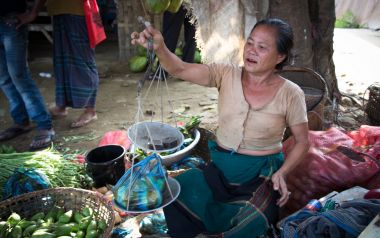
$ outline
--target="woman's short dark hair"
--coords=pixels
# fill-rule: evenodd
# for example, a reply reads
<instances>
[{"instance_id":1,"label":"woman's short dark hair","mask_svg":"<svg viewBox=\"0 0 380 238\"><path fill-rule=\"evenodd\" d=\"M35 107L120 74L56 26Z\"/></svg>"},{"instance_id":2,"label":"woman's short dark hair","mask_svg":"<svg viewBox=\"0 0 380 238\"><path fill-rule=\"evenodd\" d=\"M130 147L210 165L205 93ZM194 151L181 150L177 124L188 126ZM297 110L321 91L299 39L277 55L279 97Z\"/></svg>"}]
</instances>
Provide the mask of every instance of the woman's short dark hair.
<instances>
[{"instance_id":1,"label":"woman's short dark hair","mask_svg":"<svg viewBox=\"0 0 380 238\"><path fill-rule=\"evenodd\" d=\"M288 62L291 55L291 50L293 46L293 33L292 29L290 25L284 21L276 18L268 18L270 19L266 19L258 21L253 28L251 32L257 27L261 25L269 26L274 28L277 32L277 41L276 39L277 48L278 52L285 55L286 56L283 61L276 65L276 69L282 69Z\"/></svg>"}]
</instances>

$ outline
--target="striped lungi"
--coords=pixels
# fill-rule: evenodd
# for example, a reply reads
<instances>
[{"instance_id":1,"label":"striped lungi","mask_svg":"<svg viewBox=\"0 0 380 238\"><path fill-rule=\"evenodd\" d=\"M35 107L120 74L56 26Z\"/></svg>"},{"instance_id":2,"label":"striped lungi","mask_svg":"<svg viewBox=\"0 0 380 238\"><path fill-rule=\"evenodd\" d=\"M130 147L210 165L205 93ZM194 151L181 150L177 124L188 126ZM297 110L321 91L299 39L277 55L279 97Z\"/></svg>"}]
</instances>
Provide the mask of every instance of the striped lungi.
<instances>
[{"instance_id":1,"label":"striped lungi","mask_svg":"<svg viewBox=\"0 0 380 238\"><path fill-rule=\"evenodd\" d=\"M279 197L278 193L274 191L270 182L270 177L283 163L283 153L264 156L252 156L228 152L219 149L215 142L210 141L209 146L212 163L203 168L190 170L176 177L181 186L181 193L175 202L164 208L165 217L167 221L170 237L193 237L201 233L213 237L237 238L242 237L259 237L266 234L270 227L277 221L278 211L276 201Z\"/></svg>"},{"instance_id":2,"label":"striped lungi","mask_svg":"<svg viewBox=\"0 0 380 238\"><path fill-rule=\"evenodd\" d=\"M84 16L65 14L53 16L54 56L54 67L56 82L56 105L62 107L82 108L89 107L95 107L96 98L99 81L95 60L95 51L90 47L87 29Z\"/></svg>"}]
</instances>

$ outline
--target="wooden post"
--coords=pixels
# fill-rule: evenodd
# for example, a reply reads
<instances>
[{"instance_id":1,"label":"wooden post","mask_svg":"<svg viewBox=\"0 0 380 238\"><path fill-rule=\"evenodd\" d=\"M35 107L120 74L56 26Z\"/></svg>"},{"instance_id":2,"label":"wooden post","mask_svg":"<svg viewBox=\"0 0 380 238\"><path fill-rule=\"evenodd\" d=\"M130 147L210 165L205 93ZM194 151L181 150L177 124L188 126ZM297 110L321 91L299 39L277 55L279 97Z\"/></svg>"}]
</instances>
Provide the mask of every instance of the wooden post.
<instances>
[{"instance_id":1,"label":"wooden post","mask_svg":"<svg viewBox=\"0 0 380 238\"><path fill-rule=\"evenodd\" d=\"M117 16L118 36L119 56L119 60L122 61L126 60L127 56L126 55L126 39L124 27L125 25L125 14L127 14L127 1L123 0L119 0L117 6Z\"/></svg>"}]
</instances>

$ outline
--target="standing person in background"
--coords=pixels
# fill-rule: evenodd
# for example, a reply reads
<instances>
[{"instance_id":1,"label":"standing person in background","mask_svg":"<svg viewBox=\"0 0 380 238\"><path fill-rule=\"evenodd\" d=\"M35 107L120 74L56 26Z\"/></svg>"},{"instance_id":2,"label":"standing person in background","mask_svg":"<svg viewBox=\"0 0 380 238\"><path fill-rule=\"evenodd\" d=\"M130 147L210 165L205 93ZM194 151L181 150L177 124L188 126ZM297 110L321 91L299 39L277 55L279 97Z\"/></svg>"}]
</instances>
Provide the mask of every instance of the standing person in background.
<instances>
[{"instance_id":1,"label":"standing person in background","mask_svg":"<svg viewBox=\"0 0 380 238\"><path fill-rule=\"evenodd\" d=\"M26 12L27 8L26 0L17 0L13 1L3 1L0 10L0 86L8 100L11 116L14 122L14 125L0 132L0 141L8 140L30 131L32 128L30 119L36 123L38 131L30 145L30 150L35 150L45 148L51 145L55 133L52 126L51 118L45 106L45 103L39 90L35 82L31 77L29 70L27 61L28 31L26 24L34 20L37 15L37 9L42 5L40 0L35 0L33 8L30 12Z\"/></svg>"},{"instance_id":2,"label":"standing person in background","mask_svg":"<svg viewBox=\"0 0 380 238\"><path fill-rule=\"evenodd\" d=\"M98 90L99 78L95 60L95 51L90 47L87 28L84 14L83 1L75 0L44 0L47 4L47 10L49 15L53 16L53 29L54 51L53 57L56 82L56 105L49 110L53 118L57 118L64 117L68 114L67 107L84 109L82 114L71 124L71 128L78 128L86 125L97 118L95 107L97 91Z\"/></svg>"},{"instance_id":3,"label":"standing person in background","mask_svg":"<svg viewBox=\"0 0 380 238\"><path fill-rule=\"evenodd\" d=\"M193 63L194 59L195 49L196 51L195 30L195 26L191 22L191 18L185 6L182 4L178 11L176 13L172 13L168 11L165 11L163 17L163 35L165 43L170 51L174 53L178 43L179 37L181 30L183 24L184 27L184 45L182 51L183 51L182 56L182 60L189 63Z\"/></svg>"}]
</instances>

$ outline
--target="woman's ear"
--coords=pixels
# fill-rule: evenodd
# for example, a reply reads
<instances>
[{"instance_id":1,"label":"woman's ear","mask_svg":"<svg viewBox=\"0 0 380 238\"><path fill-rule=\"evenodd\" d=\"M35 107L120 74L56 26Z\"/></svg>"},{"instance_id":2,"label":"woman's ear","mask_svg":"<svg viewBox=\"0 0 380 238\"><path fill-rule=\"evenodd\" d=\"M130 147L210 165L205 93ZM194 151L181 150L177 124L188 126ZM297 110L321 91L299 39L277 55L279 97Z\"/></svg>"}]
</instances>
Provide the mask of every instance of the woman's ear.
<instances>
[{"instance_id":1,"label":"woman's ear","mask_svg":"<svg viewBox=\"0 0 380 238\"><path fill-rule=\"evenodd\" d=\"M283 61L286 57L286 55L284 54L278 54L278 58L277 63L278 64L282 62L283 62Z\"/></svg>"}]
</instances>

